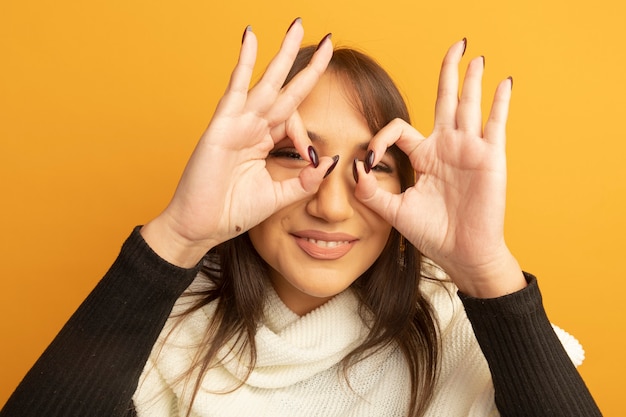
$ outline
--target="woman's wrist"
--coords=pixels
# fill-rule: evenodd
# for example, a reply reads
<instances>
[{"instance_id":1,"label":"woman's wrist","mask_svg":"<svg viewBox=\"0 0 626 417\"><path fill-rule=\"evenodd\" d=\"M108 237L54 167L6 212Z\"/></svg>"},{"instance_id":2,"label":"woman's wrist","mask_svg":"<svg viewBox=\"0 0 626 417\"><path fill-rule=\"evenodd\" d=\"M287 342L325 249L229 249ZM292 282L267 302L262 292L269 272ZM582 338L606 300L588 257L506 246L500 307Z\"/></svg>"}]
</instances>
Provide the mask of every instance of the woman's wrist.
<instances>
[{"instance_id":1,"label":"woman's wrist","mask_svg":"<svg viewBox=\"0 0 626 417\"><path fill-rule=\"evenodd\" d=\"M192 241L184 237L175 231L161 215L146 224L141 228L140 233L145 241L155 253L168 262L182 268L192 268L196 266L210 249L215 245L205 241L201 243Z\"/></svg>"},{"instance_id":2,"label":"woman's wrist","mask_svg":"<svg viewBox=\"0 0 626 417\"><path fill-rule=\"evenodd\" d=\"M468 296L479 298L496 298L519 291L527 286L527 281L519 264L513 255L509 253L502 257L494 260L488 265L477 268L447 271L461 292Z\"/></svg>"}]
</instances>

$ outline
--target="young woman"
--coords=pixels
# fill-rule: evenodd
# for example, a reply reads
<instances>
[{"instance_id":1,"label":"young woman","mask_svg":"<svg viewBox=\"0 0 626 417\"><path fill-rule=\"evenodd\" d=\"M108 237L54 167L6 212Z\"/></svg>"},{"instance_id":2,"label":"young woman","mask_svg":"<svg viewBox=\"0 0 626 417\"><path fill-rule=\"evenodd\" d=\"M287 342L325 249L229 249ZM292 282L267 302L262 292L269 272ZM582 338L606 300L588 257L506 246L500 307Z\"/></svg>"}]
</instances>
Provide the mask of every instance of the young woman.
<instances>
[{"instance_id":1,"label":"young woman","mask_svg":"<svg viewBox=\"0 0 626 417\"><path fill-rule=\"evenodd\" d=\"M512 84L510 77L499 84L484 130L480 110L483 57L471 60L458 98L458 64L465 51L465 40L453 44L442 63L434 130L427 138L411 127L406 106L389 76L369 57L350 49L333 50L329 35L317 47L299 49L303 31L300 19L295 20L260 82L248 89L258 43L252 30L245 30L240 56L226 92L186 168L173 198L161 215L132 233L113 266L34 366L2 410L1 416L247 416L376 416L601 415L573 364L583 360L579 344L565 332L554 330L546 317L535 278L523 272L503 241L503 227L506 174L504 148L506 119Z\"/></svg>"}]
</instances>

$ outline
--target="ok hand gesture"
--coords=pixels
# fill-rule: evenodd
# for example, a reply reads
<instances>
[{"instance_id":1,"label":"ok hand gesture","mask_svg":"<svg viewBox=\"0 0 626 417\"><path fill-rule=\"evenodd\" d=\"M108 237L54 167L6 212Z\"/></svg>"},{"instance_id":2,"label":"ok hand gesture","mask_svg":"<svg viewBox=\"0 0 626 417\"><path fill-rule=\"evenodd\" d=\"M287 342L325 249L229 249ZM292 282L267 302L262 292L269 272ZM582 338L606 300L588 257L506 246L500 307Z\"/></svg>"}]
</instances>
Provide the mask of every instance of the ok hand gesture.
<instances>
[{"instance_id":1,"label":"ok hand gesture","mask_svg":"<svg viewBox=\"0 0 626 417\"><path fill-rule=\"evenodd\" d=\"M469 63L460 97L458 93L459 83L458 65L465 51L466 44L465 39L453 45L445 56L441 70L435 113L435 125L431 135L425 137L408 124L397 119L384 128L372 139L369 149L374 152L374 166L386 149L394 143L408 155L417 175L417 183L400 195L394 195L377 187L375 177L366 174L363 164L359 164L359 180L356 190L357 198L386 219L423 253L444 268L461 290L470 295L485 297L499 296L523 288L525 282L519 266L505 244L503 230L506 190L505 130L512 85L512 78L502 81L497 88L490 113L483 130L481 111L481 84L484 67L484 57L475 58Z\"/></svg>"},{"instance_id":2,"label":"ok hand gesture","mask_svg":"<svg viewBox=\"0 0 626 417\"><path fill-rule=\"evenodd\" d=\"M322 40L308 67L303 70L287 85L283 85L299 49L303 36L302 20L296 19L289 28L279 52L270 63L260 81L250 90L250 82L256 58L257 42L255 34L248 27L244 33L239 60L233 72L225 94L220 101L213 117L189 161L172 200L162 214L142 228L142 235L155 252L165 259L180 266L194 266L210 248L248 230L279 209L317 191L326 172L333 162L331 157L319 158L314 149L296 110L298 106L313 88L324 71L332 55L332 45L328 36ZM303 169L298 177L278 182L272 179L265 167L265 159L275 143L287 137L291 137L300 155L306 155L311 165Z\"/></svg>"}]
</instances>

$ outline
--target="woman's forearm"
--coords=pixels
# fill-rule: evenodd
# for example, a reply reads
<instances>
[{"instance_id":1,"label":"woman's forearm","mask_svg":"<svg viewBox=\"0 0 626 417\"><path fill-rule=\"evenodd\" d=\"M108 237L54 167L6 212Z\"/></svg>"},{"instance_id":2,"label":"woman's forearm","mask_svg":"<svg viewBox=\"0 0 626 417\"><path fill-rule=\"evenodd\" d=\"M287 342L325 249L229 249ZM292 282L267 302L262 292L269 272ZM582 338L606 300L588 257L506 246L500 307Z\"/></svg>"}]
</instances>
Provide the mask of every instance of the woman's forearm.
<instances>
[{"instance_id":1,"label":"woman's forearm","mask_svg":"<svg viewBox=\"0 0 626 417\"><path fill-rule=\"evenodd\" d=\"M481 348L489 364L494 384L496 405L503 416L600 416L601 414L590 393L553 329L546 315L539 289L535 278L526 274L529 284L527 288L507 296L491 299L472 298L459 293Z\"/></svg>"},{"instance_id":2,"label":"woman's forearm","mask_svg":"<svg viewBox=\"0 0 626 417\"><path fill-rule=\"evenodd\" d=\"M176 300L197 274L197 269L183 269L170 264L161 259L152 251L141 237L137 227L125 243L119 256L105 276L74 314L21 382L0 413L1 417L18 416L125 416L132 406L131 401L140 375L152 348Z\"/></svg>"}]
</instances>

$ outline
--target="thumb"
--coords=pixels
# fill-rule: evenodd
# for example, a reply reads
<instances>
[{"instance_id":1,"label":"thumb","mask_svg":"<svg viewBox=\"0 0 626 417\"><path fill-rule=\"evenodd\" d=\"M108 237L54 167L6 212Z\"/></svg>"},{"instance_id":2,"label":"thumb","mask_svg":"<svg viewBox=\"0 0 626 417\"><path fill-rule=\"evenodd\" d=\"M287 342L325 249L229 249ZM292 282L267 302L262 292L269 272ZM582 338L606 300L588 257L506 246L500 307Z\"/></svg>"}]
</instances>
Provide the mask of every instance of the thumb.
<instances>
[{"instance_id":1,"label":"thumb","mask_svg":"<svg viewBox=\"0 0 626 417\"><path fill-rule=\"evenodd\" d=\"M329 157L325 156L320 158L317 168L311 164L301 170L298 176L281 181L274 182L275 195L277 196L277 210L303 199L316 193L325 177L330 174L337 164L339 160L339 156Z\"/></svg>"},{"instance_id":2,"label":"thumb","mask_svg":"<svg viewBox=\"0 0 626 417\"><path fill-rule=\"evenodd\" d=\"M357 182L355 189L355 197L363 204L376 213L393 226L396 227L397 214L401 203L401 195L394 194L380 187L375 175L365 172L363 162L355 160L354 165L355 178Z\"/></svg>"}]
</instances>

